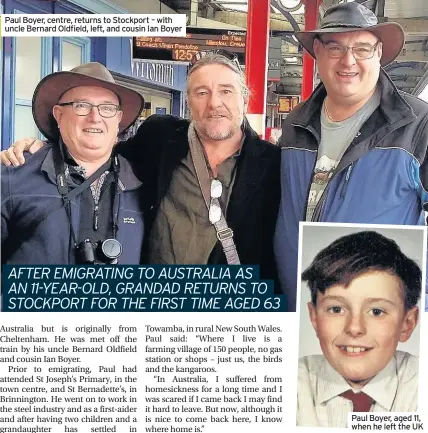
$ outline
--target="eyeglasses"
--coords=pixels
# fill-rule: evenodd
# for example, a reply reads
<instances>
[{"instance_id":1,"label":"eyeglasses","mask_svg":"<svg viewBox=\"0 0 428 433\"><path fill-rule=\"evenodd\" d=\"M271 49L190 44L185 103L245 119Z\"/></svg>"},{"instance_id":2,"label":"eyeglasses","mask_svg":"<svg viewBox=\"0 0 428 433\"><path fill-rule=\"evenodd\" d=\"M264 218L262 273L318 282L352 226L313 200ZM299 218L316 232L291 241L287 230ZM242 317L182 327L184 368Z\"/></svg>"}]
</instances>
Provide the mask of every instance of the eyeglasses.
<instances>
[{"instance_id":1,"label":"eyeglasses","mask_svg":"<svg viewBox=\"0 0 428 433\"><path fill-rule=\"evenodd\" d=\"M104 104L94 105L88 102L75 101L73 102L68 102L56 104L59 106L72 106L73 111L76 115L81 116L85 116L89 115L93 107L97 107L99 115L105 118L109 118L114 117L119 110L120 110L120 106L113 104Z\"/></svg>"},{"instance_id":2,"label":"eyeglasses","mask_svg":"<svg viewBox=\"0 0 428 433\"><path fill-rule=\"evenodd\" d=\"M345 56L350 49L352 54L356 60L364 60L369 59L373 57L376 49L381 41L379 40L373 45L367 44L360 46L355 46L351 47L342 45L335 42L325 42L320 38L317 39L323 44L327 51L328 57L335 59L341 58Z\"/></svg>"},{"instance_id":3,"label":"eyeglasses","mask_svg":"<svg viewBox=\"0 0 428 433\"><path fill-rule=\"evenodd\" d=\"M221 196L223 191L222 183L217 179L212 179L211 184L210 191L211 197L211 201L209 209L209 221L214 224L220 221L222 212L220 206L216 203L215 203L213 199L219 199Z\"/></svg>"},{"instance_id":4,"label":"eyeglasses","mask_svg":"<svg viewBox=\"0 0 428 433\"><path fill-rule=\"evenodd\" d=\"M190 61L190 67L192 67L200 60L204 57L209 54L218 55L220 55L224 57L234 63L239 70L242 70L238 57L233 53L222 49L217 49L219 50L200 51L196 52L192 57Z\"/></svg>"}]
</instances>

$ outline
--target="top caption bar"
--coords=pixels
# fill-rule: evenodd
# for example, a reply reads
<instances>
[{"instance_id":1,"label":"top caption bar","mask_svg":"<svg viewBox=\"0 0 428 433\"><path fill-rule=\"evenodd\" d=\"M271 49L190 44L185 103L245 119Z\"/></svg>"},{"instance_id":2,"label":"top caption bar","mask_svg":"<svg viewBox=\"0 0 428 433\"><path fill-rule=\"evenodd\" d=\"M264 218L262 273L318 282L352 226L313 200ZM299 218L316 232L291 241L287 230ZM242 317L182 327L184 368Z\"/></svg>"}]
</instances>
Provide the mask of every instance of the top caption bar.
<instances>
[{"instance_id":1,"label":"top caption bar","mask_svg":"<svg viewBox=\"0 0 428 433\"><path fill-rule=\"evenodd\" d=\"M97 14L5 14L1 16L0 36L4 37L59 36L79 36L96 37L119 36L169 36L186 37L186 14L180 14Z\"/></svg>"}]
</instances>

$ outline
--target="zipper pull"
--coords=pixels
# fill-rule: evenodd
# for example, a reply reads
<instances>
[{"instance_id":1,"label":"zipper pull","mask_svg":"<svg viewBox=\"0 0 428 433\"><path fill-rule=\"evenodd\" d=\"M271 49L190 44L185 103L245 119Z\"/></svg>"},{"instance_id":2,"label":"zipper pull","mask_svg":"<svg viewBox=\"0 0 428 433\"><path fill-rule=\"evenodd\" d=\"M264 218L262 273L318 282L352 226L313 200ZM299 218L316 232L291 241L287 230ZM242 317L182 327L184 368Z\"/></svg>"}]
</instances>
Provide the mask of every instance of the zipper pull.
<instances>
[{"instance_id":1,"label":"zipper pull","mask_svg":"<svg viewBox=\"0 0 428 433\"><path fill-rule=\"evenodd\" d=\"M99 208L98 205L95 205L94 209L93 222L94 230L97 231L98 229L98 212Z\"/></svg>"},{"instance_id":2,"label":"zipper pull","mask_svg":"<svg viewBox=\"0 0 428 433\"><path fill-rule=\"evenodd\" d=\"M350 175L351 172L353 167L353 162L348 168L345 179L346 183L347 182L349 181Z\"/></svg>"},{"instance_id":3,"label":"zipper pull","mask_svg":"<svg viewBox=\"0 0 428 433\"><path fill-rule=\"evenodd\" d=\"M346 193L348 184L350 177L354 164L355 163L351 163L351 164L348 168L345 176L345 180L340 193L340 198L343 199Z\"/></svg>"}]
</instances>

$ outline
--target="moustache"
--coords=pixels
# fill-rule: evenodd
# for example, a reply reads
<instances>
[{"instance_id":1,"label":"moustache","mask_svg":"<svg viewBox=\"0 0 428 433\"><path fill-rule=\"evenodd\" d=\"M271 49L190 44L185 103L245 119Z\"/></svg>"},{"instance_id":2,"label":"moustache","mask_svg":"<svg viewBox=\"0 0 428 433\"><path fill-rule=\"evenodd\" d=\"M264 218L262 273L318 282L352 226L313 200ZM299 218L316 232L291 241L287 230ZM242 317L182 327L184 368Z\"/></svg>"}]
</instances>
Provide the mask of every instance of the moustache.
<instances>
[{"instance_id":1,"label":"moustache","mask_svg":"<svg viewBox=\"0 0 428 433\"><path fill-rule=\"evenodd\" d=\"M227 118L230 119L229 115L227 113L219 112L212 112L206 117L211 118L215 116L222 116Z\"/></svg>"}]
</instances>

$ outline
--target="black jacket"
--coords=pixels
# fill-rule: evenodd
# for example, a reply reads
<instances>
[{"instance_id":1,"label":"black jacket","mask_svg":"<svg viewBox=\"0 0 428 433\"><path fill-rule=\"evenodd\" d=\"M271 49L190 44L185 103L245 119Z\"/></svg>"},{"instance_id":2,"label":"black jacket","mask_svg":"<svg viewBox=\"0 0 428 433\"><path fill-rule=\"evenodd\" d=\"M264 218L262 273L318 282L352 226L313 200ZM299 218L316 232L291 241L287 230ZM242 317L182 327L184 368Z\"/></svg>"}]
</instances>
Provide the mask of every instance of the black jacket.
<instances>
[{"instance_id":1,"label":"black jacket","mask_svg":"<svg viewBox=\"0 0 428 433\"><path fill-rule=\"evenodd\" d=\"M261 278L278 280L273 252L273 237L279 204L280 192L279 172L280 166L280 149L260 139L245 120L245 140L239 157L236 176L226 216L229 227L233 230L238 253L242 264L260 264ZM174 169L190 150L187 136L189 121L167 115L151 115L140 127L134 137L119 145L119 151L131 162L137 175L143 183L145 194L145 227L146 227L143 263L147 263L148 235L159 206L169 187ZM226 264L226 258L218 241L210 256L208 264Z\"/></svg>"},{"instance_id":2,"label":"black jacket","mask_svg":"<svg viewBox=\"0 0 428 433\"><path fill-rule=\"evenodd\" d=\"M41 264L46 265L75 264L74 240L71 236L70 223L65 208L61 204L61 197L58 191L52 148L55 144L50 144L32 155L26 154L26 163L18 167L1 166L1 224L2 264L27 265ZM144 232L141 183L136 177L127 161L120 158L119 181L125 188L120 188L118 196L118 225L117 238L123 246L123 251L118 260L118 264L139 264ZM81 226L81 213L88 212L92 216L93 209L88 209L81 194L71 200L71 222L77 237ZM70 180L70 190L77 186ZM108 206L114 204L107 202Z\"/></svg>"}]
</instances>

